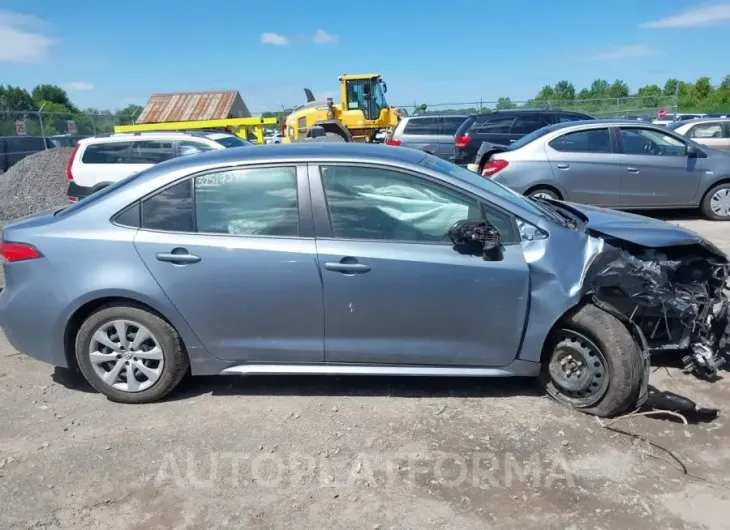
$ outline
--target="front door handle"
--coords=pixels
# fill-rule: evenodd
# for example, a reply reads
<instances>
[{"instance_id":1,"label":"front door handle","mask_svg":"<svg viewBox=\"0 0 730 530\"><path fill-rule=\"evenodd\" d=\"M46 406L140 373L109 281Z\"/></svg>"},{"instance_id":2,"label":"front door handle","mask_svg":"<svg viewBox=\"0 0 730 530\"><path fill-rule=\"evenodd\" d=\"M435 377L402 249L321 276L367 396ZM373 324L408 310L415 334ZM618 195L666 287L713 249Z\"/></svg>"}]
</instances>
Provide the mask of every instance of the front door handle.
<instances>
[{"instance_id":1,"label":"front door handle","mask_svg":"<svg viewBox=\"0 0 730 530\"><path fill-rule=\"evenodd\" d=\"M557 167L560 169L567 169L571 166L569 164L565 164L564 163L560 164L557 164Z\"/></svg>"},{"instance_id":2,"label":"front door handle","mask_svg":"<svg viewBox=\"0 0 730 530\"><path fill-rule=\"evenodd\" d=\"M358 263L329 262L328 262L325 262L324 266L326 270L342 272L343 273L365 273L371 271L370 266L364 264Z\"/></svg>"},{"instance_id":3,"label":"front door handle","mask_svg":"<svg viewBox=\"0 0 730 530\"><path fill-rule=\"evenodd\" d=\"M157 253L156 258L158 261L179 264L187 264L199 262L201 259L199 256L188 253L187 249L179 248L175 248L171 253Z\"/></svg>"},{"instance_id":4,"label":"front door handle","mask_svg":"<svg viewBox=\"0 0 730 530\"><path fill-rule=\"evenodd\" d=\"M627 170L628 172L633 173L638 173L641 171L637 168L632 167L628 167Z\"/></svg>"}]
</instances>

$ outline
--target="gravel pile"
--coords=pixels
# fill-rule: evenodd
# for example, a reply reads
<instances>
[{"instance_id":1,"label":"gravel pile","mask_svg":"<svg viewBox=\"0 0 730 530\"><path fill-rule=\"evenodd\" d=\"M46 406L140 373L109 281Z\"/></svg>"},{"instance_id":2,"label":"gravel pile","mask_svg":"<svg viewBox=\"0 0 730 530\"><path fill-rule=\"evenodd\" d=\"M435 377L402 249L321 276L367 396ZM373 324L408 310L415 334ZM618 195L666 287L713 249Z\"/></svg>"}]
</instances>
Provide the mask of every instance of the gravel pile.
<instances>
[{"instance_id":1,"label":"gravel pile","mask_svg":"<svg viewBox=\"0 0 730 530\"><path fill-rule=\"evenodd\" d=\"M73 148L55 148L33 154L20 161L0 176L0 227L20 217L41 211L68 205L67 194L68 182L66 176L66 166Z\"/></svg>"}]
</instances>

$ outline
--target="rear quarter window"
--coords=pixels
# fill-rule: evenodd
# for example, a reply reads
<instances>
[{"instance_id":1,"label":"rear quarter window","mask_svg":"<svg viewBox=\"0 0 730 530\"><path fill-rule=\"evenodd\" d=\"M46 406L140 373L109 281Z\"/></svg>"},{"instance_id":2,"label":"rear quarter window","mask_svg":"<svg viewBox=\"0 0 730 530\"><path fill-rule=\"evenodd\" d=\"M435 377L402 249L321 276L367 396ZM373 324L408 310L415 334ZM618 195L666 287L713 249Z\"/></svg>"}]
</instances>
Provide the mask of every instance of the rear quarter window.
<instances>
[{"instance_id":1,"label":"rear quarter window","mask_svg":"<svg viewBox=\"0 0 730 530\"><path fill-rule=\"evenodd\" d=\"M403 134L420 135L435 135L439 134L439 119L435 116L430 118L413 118L408 121L404 129Z\"/></svg>"},{"instance_id":2,"label":"rear quarter window","mask_svg":"<svg viewBox=\"0 0 730 530\"><path fill-rule=\"evenodd\" d=\"M85 164L116 164L129 163L130 151L130 142L110 142L106 143L102 143L87 145L84 151L81 161Z\"/></svg>"},{"instance_id":3,"label":"rear quarter window","mask_svg":"<svg viewBox=\"0 0 730 530\"><path fill-rule=\"evenodd\" d=\"M464 123L465 119L464 117L446 117L442 119L441 134L446 135L454 135L463 123Z\"/></svg>"}]
</instances>

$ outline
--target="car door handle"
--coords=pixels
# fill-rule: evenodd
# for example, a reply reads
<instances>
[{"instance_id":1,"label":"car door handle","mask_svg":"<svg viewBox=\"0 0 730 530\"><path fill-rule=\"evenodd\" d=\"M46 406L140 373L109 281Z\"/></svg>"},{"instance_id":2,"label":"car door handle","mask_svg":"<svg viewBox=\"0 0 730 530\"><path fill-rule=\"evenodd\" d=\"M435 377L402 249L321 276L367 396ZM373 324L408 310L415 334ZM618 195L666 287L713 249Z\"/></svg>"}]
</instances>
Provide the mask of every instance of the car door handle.
<instances>
[{"instance_id":1,"label":"car door handle","mask_svg":"<svg viewBox=\"0 0 730 530\"><path fill-rule=\"evenodd\" d=\"M187 264L199 262L202 259L196 255L190 254L184 249L175 249L169 253L157 253L156 258L158 261L179 264Z\"/></svg>"},{"instance_id":2,"label":"car door handle","mask_svg":"<svg viewBox=\"0 0 730 530\"><path fill-rule=\"evenodd\" d=\"M364 264L356 263L328 262L324 264L326 270L342 272L343 273L365 273L371 271L370 266Z\"/></svg>"},{"instance_id":3,"label":"car door handle","mask_svg":"<svg viewBox=\"0 0 730 530\"><path fill-rule=\"evenodd\" d=\"M557 164L557 167L560 169L567 169L571 166L568 164Z\"/></svg>"},{"instance_id":4,"label":"car door handle","mask_svg":"<svg viewBox=\"0 0 730 530\"><path fill-rule=\"evenodd\" d=\"M638 173L641 171L637 168L629 167L627 169L628 172L633 173Z\"/></svg>"}]
</instances>

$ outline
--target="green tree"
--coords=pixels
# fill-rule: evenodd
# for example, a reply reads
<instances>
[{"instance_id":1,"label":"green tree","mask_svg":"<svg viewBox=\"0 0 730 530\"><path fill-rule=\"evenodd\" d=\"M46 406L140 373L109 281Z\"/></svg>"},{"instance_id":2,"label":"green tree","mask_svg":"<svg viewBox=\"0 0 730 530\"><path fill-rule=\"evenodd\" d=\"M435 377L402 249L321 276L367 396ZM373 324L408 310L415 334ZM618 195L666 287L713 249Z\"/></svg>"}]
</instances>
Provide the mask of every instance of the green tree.
<instances>
[{"instance_id":1,"label":"green tree","mask_svg":"<svg viewBox=\"0 0 730 530\"><path fill-rule=\"evenodd\" d=\"M575 99L576 90L573 84L566 80L557 82L553 88L554 94L554 98L558 100L571 100Z\"/></svg>"},{"instance_id":2,"label":"green tree","mask_svg":"<svg viewBox=\"0 0 730 530\"><path fill-rule=\"evenodd\" d=\"M79 112L79 109L73 105L64 89L55 85L47 84L36 85L32 91L32 96L39 106L44 102L49 102L64 106L67 109L72 112Z\"/></svg>"},{"instance_id":3,"label":"green tree","mask_svg":"<svg viewBox=\"0 0 730 530\"><path fill-rule=\"evenodd\" d=\"M591 98L599 99L600 98L605 98L609 89L609 82L606 80L600 78L593 81L589 90Z\"/></svg>"},{"instance_id":4,"label":"green tree","mask_svg":"<svg viewBox=\"0 0 730 530\"><path fill-rule=\"evenodd\" d=\"M623 81L617 79L609 86L606 92L606 96L610 98L624 98L629 96L629 88L627 84Z\"/></svg>"},{"instance_id":5,"label":"green tree","mask_svg":"<svg viewBox=\"0 0 730 530\"><path fill-rule=\"evenodd\" d=\"M34 111L38 108L35 102L31 96L26 90L19 87L7 86L0 85L0 109L19 111Z\"/></svg>"},{"instance_id":6,"label":"green tree","mask_svg":"<svg viewBox=\"0 0 730 530\"><path fill-rule=\"evenodd\" d=\"M517 108L517 105L511 101L510 97L500 97L497 101L495 107L496 110L503 110Z\"/></svg>"},{"instance_id":7,"label":"green tree","mask_svg":"<svg viewBox=\"0 0 730 530\"><path fill-rule=\"evenodd\" d=\"M695 97L699 100L704 100L708 98L713 91L713 88L710 82L710 77L701 77L694 83L694 93Z\"/></svg>"}]
</instances>

